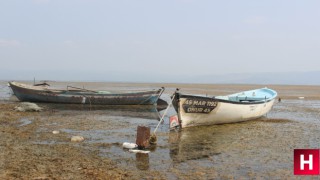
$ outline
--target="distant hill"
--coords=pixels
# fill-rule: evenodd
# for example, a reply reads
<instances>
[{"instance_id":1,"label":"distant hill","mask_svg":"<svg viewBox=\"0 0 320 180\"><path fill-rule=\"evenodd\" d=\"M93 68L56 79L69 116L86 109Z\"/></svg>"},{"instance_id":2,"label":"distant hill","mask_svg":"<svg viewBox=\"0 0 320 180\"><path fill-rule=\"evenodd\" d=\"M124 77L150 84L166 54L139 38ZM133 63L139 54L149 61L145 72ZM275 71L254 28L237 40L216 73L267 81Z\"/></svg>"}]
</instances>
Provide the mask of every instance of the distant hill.
<instances>
[{"instance_id":1,"label":"distant hill","mask_svg":"<svg viewBox=\"0 0 320 180\"><path fill-rule=\"evenodd\" d=\"M135 72L131 73L125 72L113 72L109 71L105 72L84 72L78 71L74 72L68 71L45 71L47 70L30 71L0 70L0 80L26 80L33 81L34 77L37 80L71 81L95 81L118 82L140 82L163 83L198 83L221 84L284 84L291 85L320 85L320 71L306 72L278 72L244 73L237 73L218 75L214 74L204 75L183 75L171 73L171 74L164 71L151 73Z\"/></svg>"},{"instance_id":2,"label":"distant hill","mask_svg":"<svg viewBox=\"0 0 320 180\"><path fill-rule=\"evenodd\" d=\"M315 71L313 72L281 72L273 73L275 72L266 73L268 72L258 73L239 73L220 75L216 75L198 76L190 78L183 81L191 81L199 83L203 83L226 84L277 84L300 85L320 85L320 71Z\"/></svg>"}]
</instances>

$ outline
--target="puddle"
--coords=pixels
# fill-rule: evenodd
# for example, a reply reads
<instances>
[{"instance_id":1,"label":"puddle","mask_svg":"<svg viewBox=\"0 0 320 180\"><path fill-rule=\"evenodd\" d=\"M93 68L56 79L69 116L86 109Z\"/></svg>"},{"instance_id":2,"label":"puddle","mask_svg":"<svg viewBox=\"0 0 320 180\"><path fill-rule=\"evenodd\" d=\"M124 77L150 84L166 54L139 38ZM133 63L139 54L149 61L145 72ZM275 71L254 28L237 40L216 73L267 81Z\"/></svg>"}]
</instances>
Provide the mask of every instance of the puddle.
<instances>
[{"instance_id":1,"label":"puddle","mask_svg":"<svg viewBox=\"0 0 320 180\"><path fill-rule=\"evenodd\" d=\"M32 121L27 118L23 118L18 121L21 123L18 127L20 127L28 125L32 123Z\"/></svg>"}]
</instances>

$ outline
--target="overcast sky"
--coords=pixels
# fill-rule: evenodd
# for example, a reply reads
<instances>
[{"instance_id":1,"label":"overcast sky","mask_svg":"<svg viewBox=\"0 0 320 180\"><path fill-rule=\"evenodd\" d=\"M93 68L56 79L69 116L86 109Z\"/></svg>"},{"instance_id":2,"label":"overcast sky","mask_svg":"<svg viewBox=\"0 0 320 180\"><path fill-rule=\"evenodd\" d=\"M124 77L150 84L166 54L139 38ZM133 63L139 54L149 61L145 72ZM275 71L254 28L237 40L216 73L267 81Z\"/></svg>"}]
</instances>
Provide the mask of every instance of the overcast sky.
<instances>
[{"instance_id":1,"label":"overcast sky","mask_svg":"<svg viewBox=\"0 0 320 180\"><path fill-rule=\"evenodd\" d=\"M214 74L269 72L320 71L320 0L314 0L204 0L0 0L0 70L6 72L5 76L15 78L32 78L37 75L43 78L61 79L61 75L74 80L75 73L78 80L92 75L93 80L99 76L123 80L127 78L133 81L137 78L152 81L153 76L158 78L163 75L175 77Z\"/></svg>"}]
</instances>

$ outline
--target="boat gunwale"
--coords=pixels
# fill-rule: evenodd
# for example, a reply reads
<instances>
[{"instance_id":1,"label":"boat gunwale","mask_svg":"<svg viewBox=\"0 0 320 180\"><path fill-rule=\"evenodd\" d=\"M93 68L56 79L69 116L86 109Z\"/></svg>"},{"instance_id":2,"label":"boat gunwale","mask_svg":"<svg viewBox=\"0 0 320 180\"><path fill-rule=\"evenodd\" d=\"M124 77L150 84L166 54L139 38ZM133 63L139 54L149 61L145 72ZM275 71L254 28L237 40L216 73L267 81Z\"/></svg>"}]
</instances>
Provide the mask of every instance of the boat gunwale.
<instances>
[{"instance_id":1,"label":"boat gunwale","mask_svg":"<svg viewBox=\"0 0 320 180\"><path fill-rule=\"evenodd\" d=\"M274 96L265 100L261 100L245 101L234 101L222 99L220 99L213 97L207 97L195 95L190 95L178 93L179 95L179 99L182 98L196 98L206 100L211 99L209 100L213 100L219 102L234 104L242 104L246 105L261 104L268 102L269 102L275 99L276 96Z\"/></svg>"},{"instance_id":2,"label":"boat gunwale","mask_svg":"<svg viewBox=\"0 0 320 180\"><path fill-rule=\"evenodd\" d=\"M33 87L32 85L20 83L18 82L13 81L9 82L10 87L11 86L14 86L19 88L26 89L39 92L54 93L60 94L63 95L79 95L102 96L122 96L131 95L150 94L159 94L161 95L164 90L164 88L160 88L158 89L141 91L133 92L126 92L104 93L94 92L90 92L78 90L70 90L58 89L54 89L46 88L38 86Z\"/></svg>"}]
</instances>

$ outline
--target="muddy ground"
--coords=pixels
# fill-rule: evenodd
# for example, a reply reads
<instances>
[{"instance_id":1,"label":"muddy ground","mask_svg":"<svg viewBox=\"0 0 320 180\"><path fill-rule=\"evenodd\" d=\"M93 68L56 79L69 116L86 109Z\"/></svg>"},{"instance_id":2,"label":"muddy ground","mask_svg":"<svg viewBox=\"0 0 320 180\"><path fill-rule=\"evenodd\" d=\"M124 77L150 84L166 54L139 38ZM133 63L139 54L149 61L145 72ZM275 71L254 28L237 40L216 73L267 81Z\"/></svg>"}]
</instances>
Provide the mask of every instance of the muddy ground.
<instances>
[{"instance_id":1,"label":"muddy ground","mask_svg":"<svg viewBox=\"0 0 320 180\"><path fill-rule=\"evenodd\" d=\"M70 142L70 137L66 134L58 134L57 136L47 133L38 134L37 130L39 126L38 120L40 116L50 116L50 112L14 112L13 109L16 103L1 103L0 106L0 155L1 159L0 170L0 179L122 179L130 177L130 172L126 172L116 167L112 161L97 156L96 152L84 149L85 148L77 148L82 145L74 143ZM46 144L37 144L33 142L43 139L58 139L59 142L64 142L66 143ZM21 122L17 120L24 118L25 117L31 117L34 121L26 126L21 126Z\"/></svg>"},{"instance_id":2,"label":"muddy ground","mask_svg":"<svg viewBox=\"0 0 320 180\"><path fill-rule=\"evenodd\" d=\"M12 109L20 102L9 100L1 100L0 107L0 179L258 179L298 179L302 177L293 175L293 150L299 148L320 148L320 117L319 86L273 86L283 99L281 103L277 103L267 117L258 120L241 123L191 128L178 133L173 132L169 133L167 128L162 128L158 135L159 142L156 150L147 157L131 154L122 149L121 144L124 140L135 141L135 131L127 128L135 128L138 123L144 123L154 126L158 124L158 120L143 120L138 118L128 117L126 113L119 116L116 111L109 111L106 117L105 111L89 111L77 110L65 111L58 109L47 108L42 112L17 112ZM182 91L186 88L189 93L214 94L226 94L257 87L252 85L232 86L220 85L184 85ZM82 142L70 142L71 135L77 135L78 131L87 138ZM104 132L97 137L86 136L92 129L96 132ZM173 91L177 85L171 84L166 84L169 90ZM107 139L110 132L119 139ZM147 116L144 111L138 114L142 119ZM53 130L60 130L60 134L53 134ZM303 100L299 100L300 95L306 98Z\"/></svg>"}]
</instances>

